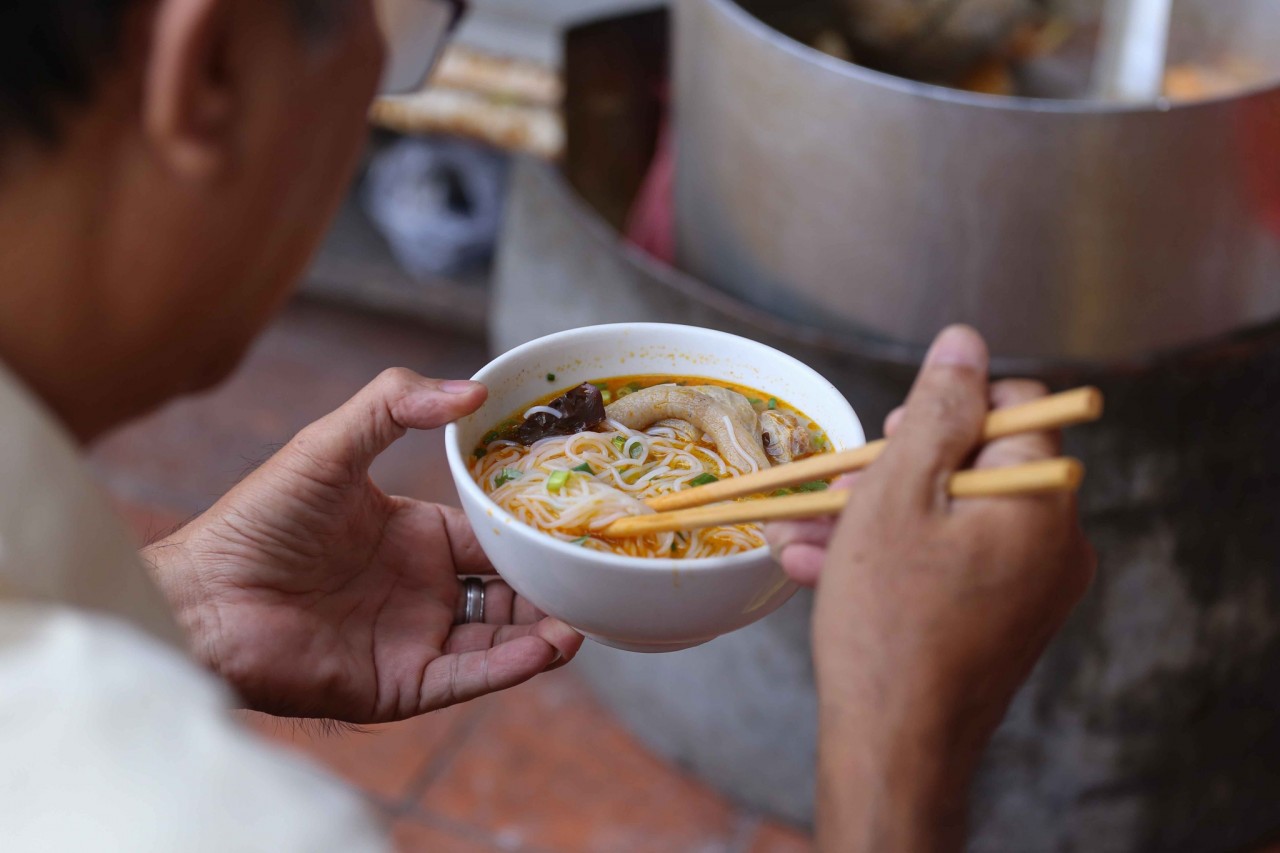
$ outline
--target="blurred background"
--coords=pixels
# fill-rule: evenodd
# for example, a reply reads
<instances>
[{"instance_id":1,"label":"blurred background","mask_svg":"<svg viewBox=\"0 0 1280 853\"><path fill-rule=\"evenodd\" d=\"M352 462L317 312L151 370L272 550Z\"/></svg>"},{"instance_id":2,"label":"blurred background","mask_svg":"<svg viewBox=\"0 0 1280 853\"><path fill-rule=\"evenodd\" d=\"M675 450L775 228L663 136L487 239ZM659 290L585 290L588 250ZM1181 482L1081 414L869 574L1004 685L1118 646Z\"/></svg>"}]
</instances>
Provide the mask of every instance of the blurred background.
<instances>
[{"instance_id":1,"label":"blurred background","mask_svg":"<svg viewBox=\"0 0 1280 853\"><path fill-rule=\"evenodd\" d=\"M972 322L991 339L998 373L1036 376L1057 387L1094 382L1109 394L1107 421L1073 436L1069 450L1091 466L1082 508L1103 562L1097 586L1016 703L984 766L976 799L974 851L1257 851L1280 835L1280 444L1280 112L1280 5L1271 0L1175 0L1163 27L1126 18L1127 0L685 0L479 0L429 89L375 104L362 172L300 293L230 383L209 396L180 402L100 443L93 464L142 539L159 535L199 512L301 427L336 407L384 368L399 365L436 377L469 377L495 353L560 329L614 321L683 322L723 329L784 349L820 370L847 394L872 434L906 390L930 337L948 322ZM787 851L808 849L816 743L806 595L761 624L687 653L641 657L590 645L574 667L516 691L409 723L360 731L245 717L267 736L306 751L359 786L394 825L405 851ZM410 435L380 459L373 475L388 492L455 503L439 435ZM1155 76L1121 72L1129 32L1160 46Z\"/></svg>"}]
</instances>

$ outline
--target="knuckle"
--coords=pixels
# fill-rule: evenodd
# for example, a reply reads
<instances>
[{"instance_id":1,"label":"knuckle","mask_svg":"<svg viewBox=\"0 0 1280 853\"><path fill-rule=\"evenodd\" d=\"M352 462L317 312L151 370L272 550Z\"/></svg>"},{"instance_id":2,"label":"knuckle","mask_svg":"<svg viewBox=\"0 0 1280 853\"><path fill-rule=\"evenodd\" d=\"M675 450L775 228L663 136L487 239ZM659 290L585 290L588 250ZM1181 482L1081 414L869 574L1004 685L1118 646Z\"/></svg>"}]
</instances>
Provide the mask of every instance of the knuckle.
<instances>
[{"instance_id":1,"label":"knuckle","mask_svg":"<svg viewBox=\"0 0 1280 853\"><path fill-rule=\"evenodd\" d=\"M955 366L945 366L934 370L930 383L923 389L924 393L918 401L917 415L931 418L947 426L966 426L972 423L977 415L986 410L986 400L979 391L974 380L979 375L970 368Z\"/></svg>"},{"instance_id":2,"label":"knuckle","mask_svg":"<svg viewBox=\"0 0 1280 853\"><path fill-rule=\"evenodd\" d=\"M953 390L944 390L927 398L920 407L919 416L927 418L935 424L950 429L960 426L964 423L965 409L963 398Z\"/></svg>"},{"instance_id":3,"label":"knuckle","mask_svg":"<svg viewBox=\"0 0 1280 853\"><path fill-rule=\"evenodd\" d=\"M997 401L1006 405L1028 401L1048 396L1049 392L1047 385L1037 379L1004 379L992 385L992 395Z\"/></svg>"},{"instance_id":4,"label":"knuckle","mask_svg":"<svg viewBox=\"0 0 1280 853\"><path fill-rule=\"evenodd\" d=\"M1053 495L1040 495L1015 498L1001 498L982 500L975 507L979 520L974 526L976 535L993 543L1003 543L1003 549L1029 550L1042 557L1060 552L1061 546L1075 522L1062 513L1059 498Z\"/></svg>"},{"instance_id":5,"label":"knuckle","mask_svg":"<svg viewBox=\"0 0 1280 853\"><path fill-rule=\"evenodd\" d=\"M944 389L951 390L962 389L966 392L970 392L978 385L985 382L985 374L976 367L962 364L941 364L927 367L923 375L927 386L937 389Z\"/></svg>"},{"instance_id":6,"label":"knuckle","mask_svg":"<svg viewBox=\"0 0 1280 853\"><path fill-rule=\"evenodd\" d=\"M985 378L976 369L959 365L939 365L922 374L907 403L900 430L894 437L887 454L890 467L904 466L918 472L933 471L939 462L949 468L960 455L967 453L978 438L983 417L988 410Z\"/></svg>"},{"instance_id":7,"label":"knuckle","mask_svg":"<svg viewBox=\"0 0 1280 853\"><path fill-rule=\"evenodd\" d=\"M393 367L382 371L370 386L382 396L391 397L399 396L417 384L418 377L413 371L402 367Z\"/></svg>"},{"instance_id":8,"label":"knuckle","mask_svg":"<svg viewBox=\"0 0 1280 853\"><path fill-rule=\"evenodd\" d=\"M987 446L980 461L981 466L993 468L1018 466L1051 458L1055 455L1056 451L1049 434L1035 434L1003 439Z\"/></svg>"}]
</instances>

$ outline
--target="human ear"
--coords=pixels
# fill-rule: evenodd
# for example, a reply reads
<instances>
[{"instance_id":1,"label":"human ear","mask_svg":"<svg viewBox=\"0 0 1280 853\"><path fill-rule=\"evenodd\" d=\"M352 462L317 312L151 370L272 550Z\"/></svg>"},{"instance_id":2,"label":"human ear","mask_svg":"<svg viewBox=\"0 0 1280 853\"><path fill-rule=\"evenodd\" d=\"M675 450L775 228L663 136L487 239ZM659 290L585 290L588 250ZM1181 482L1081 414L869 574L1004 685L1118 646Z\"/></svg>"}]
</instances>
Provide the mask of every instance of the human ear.
<instances>
[{"instance_id":1,"label":"human ear","mask_svg":"<svg viewBox=\"0 0 1280 853\"><path fill-rule=\"evenodd\" d=\"M148 60L143 80L143 119L146 132L157 153L170 169L186 177L205 180L218 178L233 166L235 158L234 117L236 109L236 93L228 62L233 19L230 0L157 0Z\"/></svg>"}]
</instances>

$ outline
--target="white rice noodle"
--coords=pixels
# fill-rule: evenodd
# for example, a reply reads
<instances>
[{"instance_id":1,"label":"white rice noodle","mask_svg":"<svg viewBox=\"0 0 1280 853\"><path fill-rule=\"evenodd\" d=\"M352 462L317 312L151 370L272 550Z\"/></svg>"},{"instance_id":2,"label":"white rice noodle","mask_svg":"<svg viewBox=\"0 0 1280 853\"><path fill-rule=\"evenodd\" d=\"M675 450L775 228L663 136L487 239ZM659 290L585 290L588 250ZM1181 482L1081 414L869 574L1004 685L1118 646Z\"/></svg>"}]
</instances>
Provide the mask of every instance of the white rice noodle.
<instances>
[{"instance_id":1,"label":"white rice noodle","mask_svg":"<svg viewBox=\"0 0 1280 853\"><path fill-rule=\"evenodd\" d=\"M555 417L558 419L562 419L566 416L558 410L547 406L535 406L526 411L523 416L523 420L527 420L531 417L537 414L547 414Z\"/></svg>"},{"instance_id":2,"label":"white rice noodle","mask_svg":"<svg viewBox=\"0 0 1280 853\"><path fill-rule=\"evenodd\" d=\"M691 481L706 473L721 478L737 474L709 444L692 444L657 434L645 434L622 428L605 433L588 433L544 439L527 448L511 442L492 442L485 455L472 463L472 475L497 504L523 522L565 542L574 542L591 549L639 557L698 559L739 553L764 546L759 524L651 535L627 540L605 540L597 534L618 519L652 512L643 502L657 496L690 487ZM569 481L555 495L547 490L547 481L555 471L571 471ZM504 471L518 472L521 476L495 488L494 484ZM635 446L643 447L643 454L633 460L629 455ZM590 466L592 475L571 470L585 464ZM621 451L612 441L619 436L624 438Z\"/></svg>"},{"instance_id":3,"label":"white rice noodle","mask_svg":"<svg viewBox=\"0 0 1280 853\"><path fill-rule=\"evenodd\" d=\"M649 457L649 447L647 442L638 435L629 438L624 444L622 451L624 458L632 461L637 465L642 464ZM638 454L634 453L633 450L638 445L642 451Z\"/></svg>"}]
</instances>

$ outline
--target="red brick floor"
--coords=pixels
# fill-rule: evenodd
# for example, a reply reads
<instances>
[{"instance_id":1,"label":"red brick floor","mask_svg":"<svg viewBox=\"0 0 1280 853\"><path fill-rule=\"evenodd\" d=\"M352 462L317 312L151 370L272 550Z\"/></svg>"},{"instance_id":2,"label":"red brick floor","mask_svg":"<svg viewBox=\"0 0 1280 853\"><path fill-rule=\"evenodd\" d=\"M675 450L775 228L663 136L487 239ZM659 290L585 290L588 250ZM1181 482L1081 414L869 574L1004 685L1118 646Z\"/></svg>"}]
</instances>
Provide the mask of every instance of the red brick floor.
<instances>
[{"instance_id":1,"label":"red brick floor","mask_svg":"<svg viewBox=\"0 0 1280 853\"><path fill-rule=\"evenodd\" d=\"M361 730L329 729L244 712L247 725L308 754L366 793L392 824L401 850L470 853L489 851L604 851L725 851L729 853L791 853L811 847L802 833L760 820L650 754L598 704L569 668L507 693L404 723ZM309 422L335 408L385 367L406 366L434 376L469 376L486 361L481 344L397 323L356 316L304 303L293 306L257 347L237 376L212 395L175 404L105 440L94 450L93 464L140 538L155 538L205 508L251 466ZM412 435L396 444L373 471L376 479L392 493L444 502L454 501L439 435Z\"/></svg>"}]
</instances>

